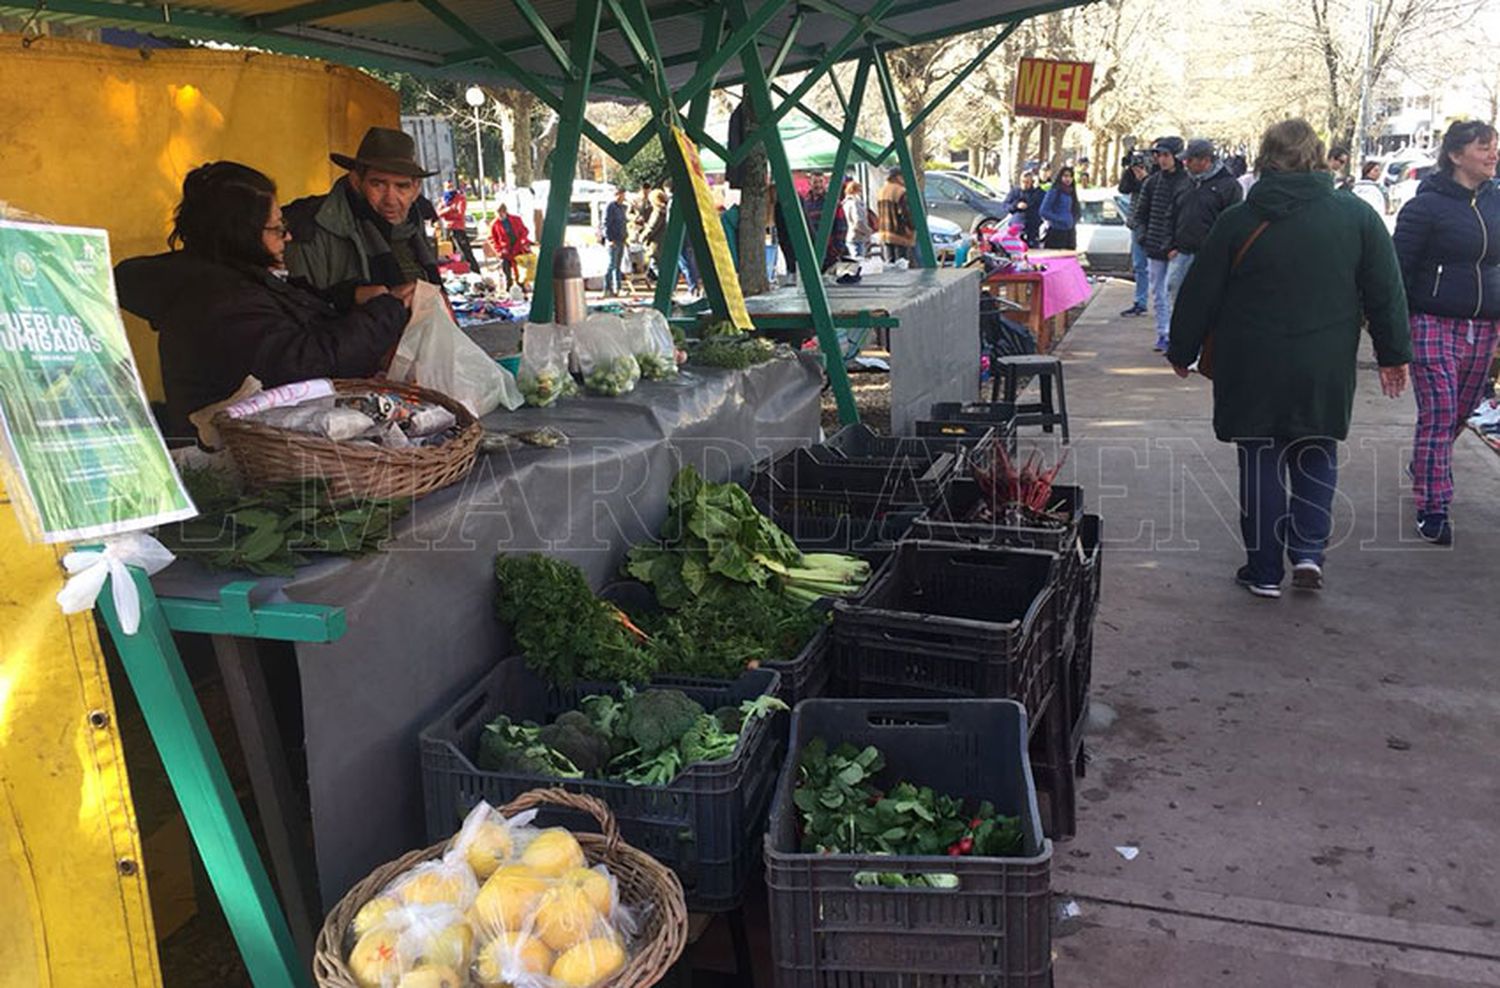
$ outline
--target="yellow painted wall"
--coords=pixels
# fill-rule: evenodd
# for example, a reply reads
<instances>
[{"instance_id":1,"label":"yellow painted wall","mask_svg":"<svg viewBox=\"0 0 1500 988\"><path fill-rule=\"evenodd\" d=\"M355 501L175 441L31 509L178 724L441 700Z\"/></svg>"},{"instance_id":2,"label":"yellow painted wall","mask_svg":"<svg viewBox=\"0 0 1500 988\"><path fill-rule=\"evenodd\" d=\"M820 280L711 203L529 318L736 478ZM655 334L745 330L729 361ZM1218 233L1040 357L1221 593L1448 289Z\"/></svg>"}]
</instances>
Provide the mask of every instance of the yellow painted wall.
<instances>
[{"instance_id":1,"label":"yellow painted wall","mask_svg":"<svg viewBox=\"0 0 1500 988\"><path fill-rule=\"evenodd\" d=\"M114 259L162 251L184 176L191 168L211 160L235 159L265 172L277 182L282 201L325 191L343 171L328 160L329 151L353 152L368 126L399 126L399 105L395 92L362 72L313 61L261 53L194 49L140 51L71 40L39 38L24 46L17 35L0 35L0 199L61 224L108 228ZM156 400L162 396L154 335L144 323L127 316L127 326L149 395Z\"/></svg>"},{"instance_id":2,"label":"yellow painted wall","mask_svg":"<svg viewBox=\"0 0 1500 988\"><path fill-rule=\"evenodd\" d=\"M65 617L52 599L62 584L61 548L29 544L20 531L15 512L0 487L0 732L0 983L0 988L69 988L86 985L151 988L161 981L137 824L131 800L109 684L92 617L88 614ZM89 718L95 712L103 716L98 727Z\"/></svg>"}]
</instances>

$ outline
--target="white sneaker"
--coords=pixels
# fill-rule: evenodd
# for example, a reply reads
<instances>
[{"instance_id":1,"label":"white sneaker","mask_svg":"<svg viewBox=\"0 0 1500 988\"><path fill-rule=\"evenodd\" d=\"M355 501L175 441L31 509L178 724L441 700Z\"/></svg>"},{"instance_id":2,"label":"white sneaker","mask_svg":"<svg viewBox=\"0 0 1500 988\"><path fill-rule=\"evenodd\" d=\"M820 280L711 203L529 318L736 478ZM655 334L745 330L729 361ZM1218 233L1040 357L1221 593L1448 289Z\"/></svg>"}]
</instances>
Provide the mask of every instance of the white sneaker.
<instances>
[{"instance_id":1,"label":"white sneaker","mask_svg":"<svg viewBox=\"0 0 1500 988\"><path fill-rule=\"evenodd\" d=\"M1317 591L1323 589L1323 576L1321 566L1317 563L1310 560L1305 560L1296 563L1293 568L1291 578L1291 584L1294 589L1310 591Z\"/></svg>"}]
</instances>

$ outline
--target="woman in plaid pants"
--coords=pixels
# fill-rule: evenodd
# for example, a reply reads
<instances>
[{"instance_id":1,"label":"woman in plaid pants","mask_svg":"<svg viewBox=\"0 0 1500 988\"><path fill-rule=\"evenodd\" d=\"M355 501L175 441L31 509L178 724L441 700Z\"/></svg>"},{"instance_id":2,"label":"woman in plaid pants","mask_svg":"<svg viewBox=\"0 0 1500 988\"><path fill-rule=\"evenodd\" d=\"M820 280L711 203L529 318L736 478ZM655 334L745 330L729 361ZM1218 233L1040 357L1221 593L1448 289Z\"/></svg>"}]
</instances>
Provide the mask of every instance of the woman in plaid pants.
<instances>
[{"instance_id":1,"label":"woman in plaid pants","mask_svg":"<svg viewBox=\"0 0 1500 988\"><path fill-rule=\"evenodd\" d=\"M1453 124L1446 132L1438 158L1438 171L1427 178L1398 216L1394 239L1403 274L1409 306L1414 359L1411 368L1418 413L1411 471L1417 507L1417 529L1423 539L1441 545L1452 544L1449 507L1453 498L1452 448L1466 421L1481 400L1496 343L1500 317L1500 192L1493 183L1500 151L1494 127L1476 120Z\"/></svg>"}]
</instances>

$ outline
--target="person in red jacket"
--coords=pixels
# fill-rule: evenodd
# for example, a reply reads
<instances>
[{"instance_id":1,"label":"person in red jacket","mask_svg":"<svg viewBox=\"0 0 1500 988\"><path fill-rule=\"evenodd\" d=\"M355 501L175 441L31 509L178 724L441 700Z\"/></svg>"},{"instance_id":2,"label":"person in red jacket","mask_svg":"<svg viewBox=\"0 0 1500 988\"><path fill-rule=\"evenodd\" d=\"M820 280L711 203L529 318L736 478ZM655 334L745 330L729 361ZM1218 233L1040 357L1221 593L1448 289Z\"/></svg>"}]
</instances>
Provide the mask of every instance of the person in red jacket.
<instances>
[{"instance_id":1,"label":"person in red jacket","mask_svg":"<svg viewBox=\"0 0 1500 988\"><path fill-rule=\"evenodd\" d=\"M528 229L520 217L509 214L504 202L497 204L497 217L490 227L489 246L499 260L508 280L508 285L521 284L516 258L531 253L533 249Z\"/></svg>"},{"instance_id":2,"label":"person in red jacket","mask_svg":"<svg viewBox=\"0 0 1500 988\"><path fill-rule=\"evenodd\" d=\"M445 181L441 200L438 211L439 217L450 234L454 244L474 272L478 274L479 268L467 230L467 199L462 190L456 188L452 181Z\"/></svg>"}]
</instances>

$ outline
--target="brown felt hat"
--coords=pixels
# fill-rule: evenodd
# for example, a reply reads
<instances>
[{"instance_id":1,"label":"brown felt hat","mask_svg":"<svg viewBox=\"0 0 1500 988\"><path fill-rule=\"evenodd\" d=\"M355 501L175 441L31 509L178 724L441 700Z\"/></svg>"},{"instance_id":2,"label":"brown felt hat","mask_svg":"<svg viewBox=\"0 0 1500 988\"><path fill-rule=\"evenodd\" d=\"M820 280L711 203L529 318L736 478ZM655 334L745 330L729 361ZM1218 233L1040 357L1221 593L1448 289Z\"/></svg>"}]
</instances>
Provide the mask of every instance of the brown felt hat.
<instances>
[{"instance_id":1,"label":"brown felt hat","mask_svg":"<svg viewBox=\"0 0 1500 988\"><path fill-rule=\"evenodd\" d=\"M367 168L407 176L424 178L438 173L426 170L415 159L416 146L412 137L403 131L377 127L372 127L366 132L354 157L334 153L329 156L334 163L346 169Z\"/></svg>"}]
</instances>

